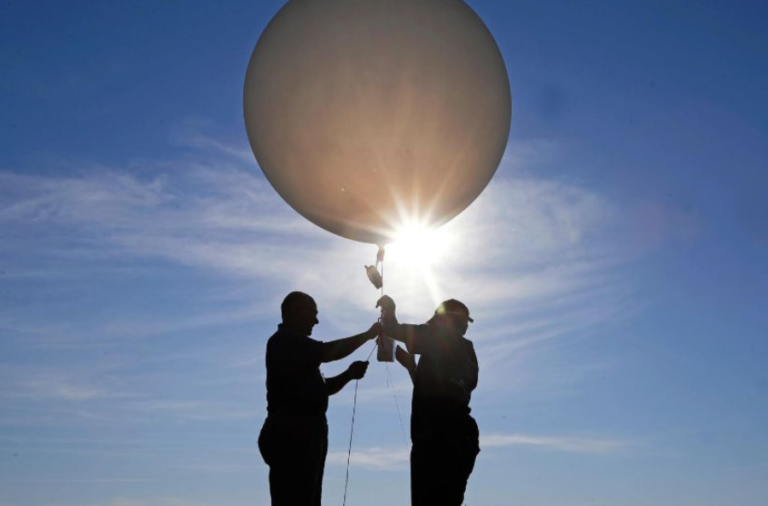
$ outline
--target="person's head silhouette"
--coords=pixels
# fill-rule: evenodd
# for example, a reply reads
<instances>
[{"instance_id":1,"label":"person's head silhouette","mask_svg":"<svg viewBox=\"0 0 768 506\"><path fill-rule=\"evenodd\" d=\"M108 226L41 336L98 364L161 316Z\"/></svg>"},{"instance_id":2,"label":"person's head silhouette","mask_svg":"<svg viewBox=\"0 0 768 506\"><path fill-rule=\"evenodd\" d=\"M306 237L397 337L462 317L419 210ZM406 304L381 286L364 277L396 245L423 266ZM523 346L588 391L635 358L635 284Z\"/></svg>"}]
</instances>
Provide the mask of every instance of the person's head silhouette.
<instances>
[{"instance_id":1,"label":"person's head silhouette","mask_svg":"<svg viewBox=\"0 0 768 506\"><path fill-rule=\"evenodd\" d=\"M470 317L468 307L461 302L455 299L450 299L441 303L428 323L451 331L457 333L462 336L467 332L469 323L475 321Z\"/></svg>"},{"instance_id":2,"label":"person's head silhouette","mask_svg":"<svg viewBox=\"0 0 768 506\"><path fill-rule=\"evenodd\" d=\"M312 330L315 325L319 323L317 305L312 297L302 292L295 291L288 294L283 301L281 307L282 319L283 325L304 334L308 336L312 334Z\"/></svg>"}]
</instances>

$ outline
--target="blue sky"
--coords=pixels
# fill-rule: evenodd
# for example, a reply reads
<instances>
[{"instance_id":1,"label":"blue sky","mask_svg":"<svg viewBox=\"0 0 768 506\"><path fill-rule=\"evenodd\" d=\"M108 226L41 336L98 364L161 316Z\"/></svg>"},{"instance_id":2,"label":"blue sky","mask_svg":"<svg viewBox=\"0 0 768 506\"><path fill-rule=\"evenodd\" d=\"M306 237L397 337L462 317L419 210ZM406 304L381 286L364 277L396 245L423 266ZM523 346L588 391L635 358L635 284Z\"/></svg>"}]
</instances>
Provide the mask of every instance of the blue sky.
<instances>
[{"instance_id":1,"label":"blue sky","mask_svg":"<svg viewBox=\"0 0 768 506\"><path fill-rule=\"evenodd\" d=\"M513 125L506 157L488 190L461 216L440 230L448 243L433 271L437 284L430 291L417 266L393 252L387 263L388 291L398 299L404 320L423 321L434 310L434 296L464 299L477 319L468 336L477 344L482 376L472 404L483 435L482 450L467 495L467 504L486 506L762 506L768 498L768 168L768 8L761 2L513 2L470 0L495 35L507 62L513 93ZM313 294L321 307L317 338L328 339L363 331L375 318L376 293L363 277L361 265L373 261L374 249L329 235L298 217L267 185L250 153L243 127L241 93L245 67L261 31L282 2L264 0L216 2L19 2L2 4L0 22L0 506L242 506L268 503L267 473L255 445L264 414L264 344L278 322L280 299L296 287ZM370 506L408 503L407 452L385 366L373 363L360 388L348 503ZM341 504L352 388L332 398L325 504ZM389 370L407 424L410 386L402 369ZM330 364L323 371L334 375L346 364Z\"/></svg>"}]
</instances>

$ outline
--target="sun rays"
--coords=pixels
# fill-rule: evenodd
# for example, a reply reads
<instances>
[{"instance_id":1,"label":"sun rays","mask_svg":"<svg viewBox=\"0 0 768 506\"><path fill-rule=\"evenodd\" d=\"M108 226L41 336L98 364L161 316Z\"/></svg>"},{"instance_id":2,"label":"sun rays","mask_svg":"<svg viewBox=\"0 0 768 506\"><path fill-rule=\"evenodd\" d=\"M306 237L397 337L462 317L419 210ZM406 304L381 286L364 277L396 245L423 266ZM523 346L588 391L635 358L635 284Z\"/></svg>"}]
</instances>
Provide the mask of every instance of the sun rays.
<instances>
[{"instance_id":1,"label":"sun rays","mask_svg":"<svg viewBox=\"0 0 768 506\"><path fill-rule=\"evenodd\" d=\"M446 257L448 252L455 246L455 237L444 228L433 229L422 223L415 221L407 222L398 230L394 242L387 247L387 257L393 267L408 273L408 278L411 283L424 283L428 289L435 305L443 298L434 270Z\"/></svg>"}]
</instances>

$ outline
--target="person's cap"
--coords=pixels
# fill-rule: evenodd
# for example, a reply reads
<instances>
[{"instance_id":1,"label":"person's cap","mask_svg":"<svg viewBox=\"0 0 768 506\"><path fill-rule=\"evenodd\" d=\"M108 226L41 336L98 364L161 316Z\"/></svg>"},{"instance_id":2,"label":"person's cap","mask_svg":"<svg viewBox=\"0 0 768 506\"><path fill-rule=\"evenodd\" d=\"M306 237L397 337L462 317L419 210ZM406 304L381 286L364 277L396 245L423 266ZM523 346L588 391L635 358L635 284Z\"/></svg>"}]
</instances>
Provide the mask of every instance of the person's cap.
<instances>
[{"instance_id":1,"label":"person's cap","mask_svg":"<svg viewBox=\"0 0 768 506\"><path fill-rule=\"evenodd\" d=\"M433 322L436 317L445 314L453 314L463 316L470 322L475 322L470 316L467 306L461 302L455 299L450 299L441 303L436 310L435 313L428 323Z\"/></svg>"}]
</instances>

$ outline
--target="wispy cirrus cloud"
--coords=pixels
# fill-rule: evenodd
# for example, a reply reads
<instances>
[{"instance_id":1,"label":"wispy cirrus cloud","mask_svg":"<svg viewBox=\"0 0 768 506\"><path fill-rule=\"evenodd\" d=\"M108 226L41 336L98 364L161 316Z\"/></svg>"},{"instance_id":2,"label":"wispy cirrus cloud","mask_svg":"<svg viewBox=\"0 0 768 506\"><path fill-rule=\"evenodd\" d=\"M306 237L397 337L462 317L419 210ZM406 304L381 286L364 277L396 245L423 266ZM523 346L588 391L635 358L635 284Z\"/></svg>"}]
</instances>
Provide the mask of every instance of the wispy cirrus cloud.
<instances>
[{"instance_id":1,"label":"wispy cirrus cloud","mask_svg":"<svg viewBox=\"0 0 768 506\"><path fill-rule=\"evenodd\" d=\"M543 436L519 434L489 434L481 437L481 447L486 448L500 448L514 446L527 446L562 452L585 454L613 454L626 450L633 445L628 441L618 439L560 436Z\"/></svg>"},{"instance_id":2,"label":"wispy cirrus cloud","mask_svg":"<svg viewBox=\"0 0 768 506\"><path fill-rule=\"evenodd\" d=\"M354 243L338 240L308 223L285 205L263 178L257 176L252 163L222 159L212 154L157 163L143 162L125 170L95 167L72 176L32 176L0 171L0 181L6 193L0 203L0 224L6 227L48 225L51 233L61 232L98 243L103 248L120 245L122 254L142 254L164 256L184 263L264 277L281 269L266 269L259 260L267 256L280 267L286 265L285 275L296 274L290 267L295 255L311 259L331 245L334 255ZM508 178L495 179L482 197L462 216L446 227L459 237L454 251L447 252L445 264L478 275L490 300L496 300L499 294L523 297L547 296L553 289L551 280L516 278L500 287L492 283L496 269L514 267L531 275L532 267L550 267L552 256L569 261L551 274L560 279L572 272L573 276L588 274L589 261L606 252L588 246L590 238L603 227L613 211L607 203L589 191L564 183L526 177ZM195 146L214 149L217 154L244 150L209 138L205 143L193 142ZM280 248L285 238L300 242L298 247ZM520 151L548 149L521 145ZM290 255L285 263L277 251ZM513 153L508 157L516 164L519 157ZM311 247L306 255L300 255L304 246ZM205 138L197 134L184 138L197 139Z\"/></svg>"},{"instance_id":3,"label":"wispy cirrus cloud","mask_svg":"<svg viewBox=\"0 0 768 506\"><path fill-rule=\"evenodd\" d=\"M388 449L377 447L372 448L358 449L353 450L350 456L350 466L363 469L387 471L406 469L409 461L409 453L405 448L401 449ZM327 462L330 465L346 465L348 454L346 451L334 451L328 453Z\"/></svg>"},{"instance_id":4,"label":"wispy cirrus cloud","mask_svg":"<svg viewBox=\"0 0 768 506\"><path fill-rule=\"evenodd\" d=\"M146 483L158 480L143 478L30 478L28 479L0 479L0 482L5 482L21 484L44 484L65 483L88 484L104 484L127 483Z\"/></svg>"},{"instance_id":5,"label":"wispy cirrus cloud","mask_svg":"<svg viewBox=\"0 0 768 506\"><path fill-rule=\"evenodd\" d=\"M78 401L94 399L103 395L103 390L91 385L80 385L72 383L60 377L38 377L21 383L19 386L28 390L30 396L34 398L52 399L68 401Z\"/></svg>"},{"instance_id":6,"label":"wispy cirrus cloud","mask_svg":"<svg viewBox=\"0 0 768 506\"><path fill-rule=\"evenodd\" d=\"M0 180L7 196L0 203L0 225L16 234L19 247L44 251L49 255L86 259L111 258L160 258L193 268L211 270L235 277L243 276L278 286L299 286L311 293L324 294L320 302L337 310L329 319L340 326L351 324L350 312L369 307L360 297L350 297L349 293L368 293L369 289L360 269L348 266L366 264L373 248L340 240L306 222L283 203L267 183L241 164L203 157L195 160L150 164L127 171L100 169L67 177L43 177L0 172ZM611 207L591 192L556 181L509 177L495 180L469 211L444 227L457 241L433 270L438 297L459 296L486 322L511 308L520 314L575 297L584 299L602 294L602 299L617 301L615 272L623 260L598 239L601 229L610 224ZM388 290L400 299L403 314L412 318L424 318L434 305L435 287L413 284L410 271L395 264L389 264ZM217 144L204 143L203 147L230 152ZM267 296L267 303L276 304L280 296ZM18 275L12 263L6 270L11 276ZM46 239L57 242L53 248L46 248Z\"/></svg>"},{"instance_id":7,"label":"wispy cirrus cloud","mask_svg":"<svg viewBox=\"0 0 768 506\"><path fill-rule=\"evenodd\" d=\"M114 497L106 502L97 504L93 503L55 503L50 506L227 506L227 502L223 504L219 503L203 502L197 500L178 497L152 497L146 498L124 497Z\"/></svg>"},{"instance_id":8,"label":"wispy cirrus cloud","mask_svg":"<svg viewBox=\"0 0 768 506\"><path fill-rule=\"evenodd\" d=\"M93 167L65 175L30 175L0 170L0 228L15 240L0 245L5 283L22 283L33 275L43 289L77 281L85 276L115 272L119 279L136 278L125 272L161 262L218 280L229 294L217 300L202 298L193 311L115 312L88 298L79 304L76 291L66 299L75 306L94 305L88 319L79 320L46 309L61 303L61 292L33 292L38 313L20 305L5 304L0 310L0 327L21 346L71 347L78 343L108 348L153 338L272 318L284 293L298 288L317 296L321 312L317 336L325 340L365 329L375 318L375 293L363 275L362 264L372 262L376 247L338 239L307 222L282 201L243 154L243 148L195 134L179 142L196 150L174 160L137 162L126 168ZM459 297L469 305L478 323L470 329L483 365L483 386L505 377L505 362L513 355L606 325L632 312L626 301L632 291L622 281L621 270L627 259L603 237L615 224L615 208L595 193L572 184L511 173L509 168L557 156L549 142L514 146L498 176L471 208L443 228L453 241L432 269L432 285L397 258L387 259L387 291L397 298L402 321L425 321L434 308L436 298ZM51 371L48 377L15 382L18 392L54 399L86 402L126 394L125 384L111 380L126 377L128 366L96 371L84 360L81 367L93 374L56 382L66 371ZM165 411L180 417L203 417L208 405L181 405ZM259 354L237 352L226 362L233 365L259 366ZM361 401L392 395L384 388L361 386ZM184 402L184 398L161 398L162 403ZM65 272L79 271L78 277L68 280ZM410 387L402 381L395 385L399 391ZM155 360L174 352L165 349ZM66 263L66 269L47 267Z\"/></svg>"},{"instance_id":9,"label":"wispy cirrus cloud","mask_svg":"<svg viewBox=\"0 0 768 506\"><path fill-rule=\"evenodd\" d=\"M631 448L633 445L630 441L608 438L578 437L570 436L549 436L522 434L510 434L497 433L486 435L481 435L480 446L483 451L518 446L537 448L547 451L562 452L589 455L607 455L618 454ZM393 471L407 469L409 460L409 451L405 448L392 448L371 447L352 450L350 457L350 467L379 471ZM341 465L346 466L348 454L346 450L329 452L327 462L331 465Z\"/></svg>"},{"instance_id":10,"label":"wispy cirrus cloud","mask_svg":"<svg viewBox=\"0 0 768 506\"><path fill-rule=\"evenodd\" d=\"M121 389L120 382L110 374L115 366L106 361L91 367L82 367L74 364L60 365L25 364L0 363L0 398L7 401L20 400L29 400L43 402L84 403L109 399L125 399L134 395Z\"/></svg>"}]
</instances>

